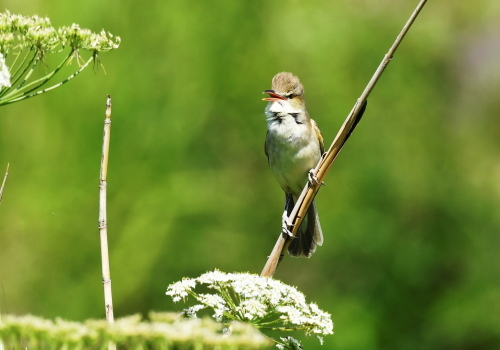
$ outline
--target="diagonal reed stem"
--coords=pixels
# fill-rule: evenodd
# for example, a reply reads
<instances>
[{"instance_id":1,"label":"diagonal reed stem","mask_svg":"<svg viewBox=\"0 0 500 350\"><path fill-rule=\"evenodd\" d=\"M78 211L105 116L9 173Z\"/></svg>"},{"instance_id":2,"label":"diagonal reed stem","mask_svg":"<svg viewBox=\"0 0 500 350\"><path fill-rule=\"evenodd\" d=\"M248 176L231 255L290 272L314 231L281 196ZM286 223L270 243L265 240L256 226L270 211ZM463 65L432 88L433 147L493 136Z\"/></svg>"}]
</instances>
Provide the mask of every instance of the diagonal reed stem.
<instances>
[{"instance_id":1,"label":"diagonal reed stem","mask_svg":"<svg viewBox=\"0 0 500 350\"><path fill-rule=\"evenodd\" d=\"M294 237L311 203L319 189L324 179L326 174L360 119L366 105L367 99L379 79L387 66L392 59L394 54L413 23L424 6L427 0L421 0L406 23L380 64L351 111L328 150L324 155L314 170L317 181L316 183L306 184L303 190L287 220L288 226L291 230ZM276 271L278 265L284 257L284 253L287 249L291 241L291 237L284 237L281 233L261 273L262 277L272 277Z\"/></svg>"}]
</instances>

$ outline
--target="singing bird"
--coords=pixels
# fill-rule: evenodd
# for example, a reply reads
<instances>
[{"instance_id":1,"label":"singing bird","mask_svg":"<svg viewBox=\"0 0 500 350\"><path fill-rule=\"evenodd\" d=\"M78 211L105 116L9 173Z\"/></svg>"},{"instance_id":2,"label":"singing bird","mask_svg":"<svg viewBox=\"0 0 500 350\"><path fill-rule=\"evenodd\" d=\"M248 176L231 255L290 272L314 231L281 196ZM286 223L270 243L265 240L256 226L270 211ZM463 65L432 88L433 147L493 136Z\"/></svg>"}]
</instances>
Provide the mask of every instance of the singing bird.
<instances>
[{"instance_id":1,"label":"singing bird","mask_svg":"<svg viewBox=\"0 0 500 350\"><path fill-rule=\"evenodd\" d=\"M263 91L270 96L262 99L269 102L265 110L268 129L265 142L265 152L267 156L269 165L276 179L286 195L283 217L283 226L284 232L288 232L286 220L305 185L310 179L310 172L318 163L324 151L324 145L323 138L315 121L309 117L305 104L304 95L304 89L298 77L288 72L280 72L272 78L272 89ZM314 200L308 210L307 214L297 232L297 236L293 239L288 249L289 253L293 256L301 256L310 257L315 251L317 246L321 246L323 242L323 236Z\"/></svg>"}]
</instances>

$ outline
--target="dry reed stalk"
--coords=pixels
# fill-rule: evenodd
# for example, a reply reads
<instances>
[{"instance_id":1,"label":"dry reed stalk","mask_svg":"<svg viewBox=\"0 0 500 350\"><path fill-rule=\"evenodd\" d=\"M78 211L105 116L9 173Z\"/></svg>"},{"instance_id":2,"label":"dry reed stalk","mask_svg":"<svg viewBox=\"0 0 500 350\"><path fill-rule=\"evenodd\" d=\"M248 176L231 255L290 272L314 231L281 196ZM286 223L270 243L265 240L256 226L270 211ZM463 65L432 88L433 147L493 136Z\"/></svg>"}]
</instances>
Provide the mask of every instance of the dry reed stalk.
<instances>
[{"instance_id":1,"label":"dry reed stalk","mask_svg":"<svg viewBox=\"0 0 500 350\"><path fill-rule=\"evenodd\" d=\"M427 0L421 0L392 45L369 82L355 104L328 150L324 155L316 167L313 172L316 182L306 184L292 211L287 220L288 226L294 236L307 212L308 208L322 184L326 174L347 140L358 123L366 107L367 99L386 67L392 59L394 54L413 23L424 6ZM281 233L261 273L261 276L268 277L272 277L276 271L278 265L284 257L284 253L287 249L291 241L291 236L284 237Z\"/></svg>"},{"instance_id":2,"label":"dry reed stalk","mask_svg":"<svg viewBox=\"0 0 500 350\"><path fill-rule=\"evenodd\" d=\"M102 270L102 280L104 288L104 295L106 319L110 324L114 324L114 318L112 298L108 245L107 234L107 208L106 204L107 192L107 181L106 183L108 165L111 121L111 98L108 94L107 98L105 119L104 124L104 130L100 173L100 187L99 206L99 226L101 250ZM110 342L108 345L108 350L112 350L116 349L116 345Z\"/></svg>"}]
</instances>

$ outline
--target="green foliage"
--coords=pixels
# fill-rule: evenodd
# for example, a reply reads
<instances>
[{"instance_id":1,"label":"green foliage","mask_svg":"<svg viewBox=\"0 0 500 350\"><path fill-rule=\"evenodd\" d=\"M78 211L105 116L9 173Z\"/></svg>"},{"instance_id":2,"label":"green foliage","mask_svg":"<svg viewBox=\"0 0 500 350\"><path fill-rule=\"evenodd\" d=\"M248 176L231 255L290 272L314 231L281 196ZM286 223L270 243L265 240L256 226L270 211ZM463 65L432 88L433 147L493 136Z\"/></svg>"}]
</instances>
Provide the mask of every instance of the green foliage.
<instances>
[{"instance_id":1,"label":"green foliage","mask_svg":"<svg viewBox=\"0 0 500 350\"><path fill-rule=\"evenodd\" d=\"M266 129L261 92L270 87L272 76L280 71L291 71L303 81L308 109L329 144L417 1L233 1L150 1L141 5L131 1L42 1L14 0L6 3L12 13L48 15L55 27L75 22L98 33L103 27L124 38L119 50L105 54L106 75L84 70L78 80L43 96L0 108L0 175L10 161L9 175L0 208L0 311L79 320L103 317L97 207L99 165L106 94L111 94L114 102L108 182L108 228L115 315L176 308L164 295L165 284L212 269L259 273L279 234L284 198L267 165L263 147ZM487 350L499 347L500 265L497 258L500 245L499 116L498 0L429 1L373 92L363 119L332 167L316 199L326 243L309 260L285 257L275 277L297 287L333 317L336 335L327 337L322 348L315 339L303 339L305 349L428 349Z\"/></svg>"},{"instance_id":2,"label":"green foliage","mask_svg":"<svg viewBox=\"0 0 500 350\"><path fill-rule=\"evenodd\" d=\"M176 314L151 313L149 322L141 321L141 316L131 316L119 319L112 325L103 320L88 320L82 323L76 322L71 322L60 319L53 321L33 316L18 316L4 315L0 321L0 341L6 349L90 349L107 349L108 342L113 342L120 348L133 350L146 349L170 350L177 349L229 349L233 350L244 349L270 349L272 343L250 326L237 323L231 324L231 335L223 335L221 326L209 319L199 319L183 320Z\"/></svg>"}]
</instances>

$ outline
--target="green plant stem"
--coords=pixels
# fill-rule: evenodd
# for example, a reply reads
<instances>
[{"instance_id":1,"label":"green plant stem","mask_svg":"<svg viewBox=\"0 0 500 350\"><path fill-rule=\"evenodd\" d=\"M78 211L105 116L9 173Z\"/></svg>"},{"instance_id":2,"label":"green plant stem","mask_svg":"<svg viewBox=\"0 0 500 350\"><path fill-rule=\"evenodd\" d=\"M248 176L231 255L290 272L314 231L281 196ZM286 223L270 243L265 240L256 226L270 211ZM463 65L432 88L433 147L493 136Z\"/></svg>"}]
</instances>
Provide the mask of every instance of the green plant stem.
<instances>
[{"instance_id":1,"label":"green plant stem","mask_svg":"<svg viewBox=\"0 0 500 350\"><path fill-rule=\"evenodd\" d=\"M40 60L36 53L35 53L32 58L30 62L26 65L26 67L23 72L19 75L19 80L21 77L25 77L23 79L16 88L15 87L11 93L21 90L26 82L30 77L34 71L37 65ZM17 81L16 80L16 84L12 84L12 86L16 85ZM8 93L7 96L9 95Z\"/></svg>"},{"instance_id":2,"label":"green plant stem","mask_svg":"<svg viewBox=\"0 0 500 350\"><path fill-rule=\"evenodd\" d=\"M80 73L94 60L94 56L90 57L80 69L67 78L60 82L50 87L36 92L31 94L26 94L27 92L23 93L25 94L17 97L17 95L13 97L9 100L0 101L0 106L5 105L39 95L54 89L66 83L75 77ZM47 79L46 81L34 88L29 91L32 91L38 88L44 84L49 80ZM56 72L56 70L53 74L49 74L51 78ZM30 85L34 83L33 81ZM10 95L5 96L4 98ZM38 81L41 79L37 80Z\"/></svg>"},{"instance_id":3,"label":"green plant stem","mask_svg":"<svg viewBox=\"0 0 500 350\"><path fill-rule=\"evenodd\" d=\"M20 96L28 94L33 91L37 89L47 82L51 78L68 62L72 54L71 52L58 66L57 68L48 74L38 79L33 81L26 85L24 85L29 78L33 72L39 60L37 59L32 66L30 70L25 76L25 77L18 87L16 88L10 93L5 96L5 99L14 99Z\"/></svg>"},{"instance_id":4,"label":"green plant stem","mask_svg":"<svg viewBox=\"0 0 500 350\"><path fill-rule=\"evenodd\" d=\"M233 299L230 294L225 288L219 287L218 289L223 298L228 304L232 309L236 311L236 305Z\"/></svg>"},{"instance_id":5,"label":"green plant stem","mask_svg":"<svg viewBox=\"0 0 500 350\"><path fill-rule=\"evenodd\" d=\"M12 80L12 85L16 85L18 80L22 77L32 64L36 57L36 52L34 51L30 53L31 50L24 55L24 58L15 71L12 75L13 81ZM21 50L17 55L12 66L12 71L14 70L15 64L18 60L19 58L22 54L24 50ZM25 67L23 72L21 72L21 71L23 67Z\"/></svg>"},{"instance_id":6,"label":"green plant stem","mask_svg":"<svg viewBox=\"0 0 500 350\"><path fill-rule=\"evenodd\" d=\"M13 87L18 85L20 87L23 83L18 83L30 68L36 66L36 54L30 55L29 53L24 57L23 61L16 70L11 76L11 86ZM2 97L8 93L11 93L17 89L15 88L7 88L2 90L1 94L0 92L0 97ZM15 61L17 61L19 55L17 56ZM29 62L27 62L29 58Z\"/></svg>"},{"instance_id":7,"label":"green plant stem","mask_svg":"<svg viewBox=\"0 0 500 350\"><path fill-rule=\"evenodd\" d=\"M259 327L264 328L266 327L263 327L269 325L280 322L282 320L278 319L275 319L277 320L269 321L264 323L262 322L258 324Z\"/></svg>"},{"instance_id":8,"label":"green plant stem","mask_svg":"<svg viewBox=\"0 0 500 350\"><path fill-rule=\"evenodd\" d=\"M24 95L29 94L34 91L38 89L42 86L46 84L53 76L59 72L62 68L70 59L72 54L70 54L66 59L62 61L58 67L53 71L45 76L36 80L25 86L25 88L31 88L29 89L23 93Z\"/></svg>"},{"instance_id":9,"label":"green plant stem","mask_svg":"<svg viewBox=\"0 0 500 350\"><path fill-rule=\"evenodd\" d=\"M24 66L27 67L23 70L25 71L30 68L31 63L35 60L36 56L36 52L33 52L31 55L28 51L22 60L22 62L20 62L18 67L16 67L16 64L22 54L24 50L20 50L16 57L12 65L11 73L12 71L13 73L11 74L12 78L11 84L13 85L13 86L17 84L18 80L24 75L21 71ZM27 64L28 59L29 63Z\"/></svg>"}]
</instances>

